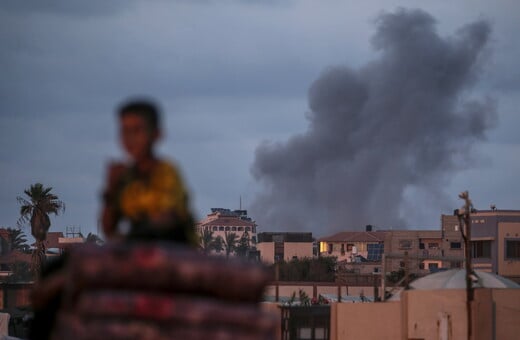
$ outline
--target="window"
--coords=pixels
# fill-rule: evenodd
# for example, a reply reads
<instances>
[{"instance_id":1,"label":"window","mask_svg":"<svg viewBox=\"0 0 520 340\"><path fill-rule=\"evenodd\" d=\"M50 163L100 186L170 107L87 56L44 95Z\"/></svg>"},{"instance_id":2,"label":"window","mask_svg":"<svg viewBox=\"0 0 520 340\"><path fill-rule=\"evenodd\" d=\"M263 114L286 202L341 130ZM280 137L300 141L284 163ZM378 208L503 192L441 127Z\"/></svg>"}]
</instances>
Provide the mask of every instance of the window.
<instances>
[{"instance_id":1,"label":"window","mask_svg":"<svg viewBox=\"0 0 520 340\"><path fill-rule=\"evenodd\" d=\"M435 242L430 242L432 243L428 243L428 249L439 249L439 243Z\"/></svg>"},{"instance_id":2,"label":"window","mask_svg":"<svg viewBox=\"0 0 520 340\"><path fill-rule=\"evenodd\" d=\"M332 254L333 249L333 245L334 244L330 243L328 245L328 254Z\"/></svg>"},{"instance_id":3,"label":"window","mask_svg":"<svg viewBox=\"0 0 520 340\"><path fill-rule=\"evenodd\" d=\"M223 231L226 229L222 226L220 226L219 229L219 231Z\"/></svg>"},{"instance_id":4,"label":"window","mask_svg":"<svg viewBox=\"0 0 520 340\"><path fill-rule=\"evenodd\" d=\"M352 252L354 245L355 244L348 243L347 246L347 250L348 252Z\"/></svg>"},{"instance_id":5,"label":"window","mask_svg":"<svg viewBox=\"0 0 520 340\"><path fill-rule=\"evenodd\" d=\"M231 228L232 231L237 231L237 227L234 226L232 227Z\"/></svg>"},{"instance_id":6,"label":"window","mask_svg":"<svg viewBox=\"0 0 520 340\"><path fill-rule=\"evenodd\" d=\"M225 227L225 231L230 231L230 227Z\"/></svg>"},{"instance_id":7,"label":"window","mask_svg":"<svg viewBox=\"0 0 520 340\"><path fill-rule=\"evenodd\" d=\"M461 242L450 242L450 249L462 249L462 245Z\"/></svg>"},{"instance_id":8,"label":"window","mask_svg":"<svg viewBox=\"0 0 520 340\"><path fill-rule=\"evenodd\" d=\"M472 241L471 244L471 254L472 258L491 258L491 241L487 240L485 241Z\"/></svg>"},{"instance_id":9,"label":"window","mask_svg":"<svg viewBox=\"0 0 520 340\"><path fill-rule=\"evenodd\" d=\"M425 244L422 242L420 242L419 245L419 249L425 249Z\"/></svg>"},{"instance_id":10,"label":"window","mask_svg":"<svg viewBox=\"0 0 520 340\"><path fill-rule=\"evenodd\" d=\"M217 231L218 229L218 227L214 226L213 225L212 231Z\"/></svg>"},{"instance_id":11,"label":"window","mask_svg":"<svg viewBox=\"0 0 520 340\"><path fill-rule=\"evenodd\" d=\"M345 255L345 244L341 244L341 255Z\"/></svg>"},{"instance_id":12,"label":"window","mask_svg":"<svg viewBox=\"0 0 520 340\"><path fill-rule=\"evenodd\" d=\"M248 232L252 231L251 230L251 228L249 227L245 227L245 231Z\"/></svg>"},{"instance_id":13,"label":"window","mask_svg":"<svg viewBox=\"0 0 520 340\"><path fill-rule=\"evenodd\" d=\"M238 227L237 230L240 231L244 231L244 227Z\"/></svg>"},{"instance_id":14,"label":"window","mask_svg":"<svg viewBox=\"0 0 520 340\"><path fill-rule=\"evenodd\" d=\"M505 248L506 254L505 258L511 260L511 259L520 260L520 240L505 240Z\"/></svg>"},{"instance_id":15,"label":"window","mask_svg":"<svg viewBox=\"0 0 520 340\"><path fill-rule=\"evenodd\" d=\"M411 249L412 247L412 240L399 240L399 248L402 249Z\"/></svg>"},{"instance_id":16,"label":"window","mask_svg":"<svg viewBox=\"0 0 520 340\"><path fill-rule=\"evenodd\" d=\"M435 270L439 268L439 264L435 262L431 263L428 263L428 269L431 270Z\"/></svg>"}]
</instances>

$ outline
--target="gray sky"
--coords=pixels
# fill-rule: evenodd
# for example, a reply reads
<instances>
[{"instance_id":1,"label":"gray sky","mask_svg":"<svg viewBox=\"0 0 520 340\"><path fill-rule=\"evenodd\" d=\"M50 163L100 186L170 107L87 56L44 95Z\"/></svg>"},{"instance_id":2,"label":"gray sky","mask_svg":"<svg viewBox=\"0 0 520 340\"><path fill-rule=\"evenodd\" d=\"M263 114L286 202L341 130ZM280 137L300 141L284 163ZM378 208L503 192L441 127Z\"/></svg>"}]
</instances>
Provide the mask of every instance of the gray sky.
<instances>
[{"instance_id":1,"label":"gray sky","mask_svg":"<svg viewBox=\"0 0 520 340\"><path fill-rule=\"evenodd\" d=\"M520 121L517 109L520 105L520 43L516 35L520 30L518 1L365 1L361 2L331 1L112 1L108 7L105 1L71 2L3 0L0 4L0 66L2 71L0 81L0 226L15 226L18 215L17 196L32 183L39 182L52 187L67 205L66 213L53 219L53 230L63 230L67 226L80 226L84 234L96 230L100 193L106 160L122 157L117 142L113 109L122 99L135 94L151 95L161 102L165 111L166 137L160 148L161 154L177 161L191 190L193 210L201 218L213 207L238 208L240 195L244 208L252 208L255 198L266 189L251 174L257 148L264 142L284 142L309 130L308 88L331 67L362 68L381 55L370 44L377 27L375 21L383 11L392 13L399 7L423 9L436 20L435 28L440 37L452 37L461 26L480 20L489 21L491 33L480 59L475 83L461 94L462 98L482 100L488 97L494 101L497 118L493 128L485 129L485 137L472 143L472 163L462 161L438 182L435 197L411 184L398 198L399 204L379 208L397 210L402 226L438 227L440 213L449 213L461 204L456 198L460 191L468 189L477 208L487 209L492 202L502 209L520 209L520 185L516 178L520 168L520 136L517 132ZM251 211L263 232L276 229L311 230L318 236L343 229L359 229L359 224L397 227L395 220L383 221L345 217L344 226L315 222L311 225L288 225L264 219L258 206Z\"/></svg>"}]
</instances>

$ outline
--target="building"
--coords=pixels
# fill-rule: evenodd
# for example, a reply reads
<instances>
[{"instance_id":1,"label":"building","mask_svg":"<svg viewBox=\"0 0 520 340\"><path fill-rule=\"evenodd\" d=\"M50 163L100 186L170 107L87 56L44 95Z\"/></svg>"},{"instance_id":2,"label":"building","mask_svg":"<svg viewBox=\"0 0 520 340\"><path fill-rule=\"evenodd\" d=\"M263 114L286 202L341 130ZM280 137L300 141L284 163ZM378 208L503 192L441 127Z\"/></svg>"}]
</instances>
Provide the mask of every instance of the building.
<instances>
[{"instance_id":1,"label":"building","mask_svg":"<svg viewBox=\"0 0 520 340\"><path fill-rule=\"evenodd\" d=\"M386 273L403 270L410 274L421 275L444 268L461 268L464 254L462 237L458 227L454 225L445 225L439 230L384 230L372 231L373 227L369 225L364 232L356 231L341 232L330 236L319 239L320 256L337 256L339 266L344 271L352 273L370 273L382 270Z\"/></svg>"},{"instance_id":2,"label":"building","mask_svg":"<svg viewBox=\"0 0 520 340\"><path fill-rule=\"evenodd\" d=\"M498 274L520 282L520 210L498 210L496 208L489 210L483 210L475 212L471 214L471 252L473 268ZM442 225L443 229L458 229L460 228L457 216L442 215Z\"/></svg>"},{"instance_id":3,"label":"building","mask_svg":"<svg viewBox=\"0 0 520 340\"><path fill-rule=\"evenodd\" d=\"M355 231L348 231L342 232L329 236L318 239L319 245L319 252L320 256L333 256L337 257L338 261L346 261L347 263L356 262L362 262L366 261L375 262L380 261L382 252L386 234L384 231L372 231L372 226L367 226L366 231L365 232Z\"/></svg>"},{"instance_id":4,"label":"building","mask_svg":"<svg viewBox=\"0 0 520 340\"><path fill-rule=\"evenodd\" d=\"M257 224L247 214L247 210L233 210L221 208L212 208L210 214L196 225L196 229L199 235L202 235L204 231L208 231L212 232L213 238L218 238L225 239L226 233L233 233L237 235L237 241L244 237L248 238L252 247L257 243Z\"/></svg>"},{"instance_id":5,"label":"building","mask_svg":"<svg viewBox=\"0 0 520 340\"><path fill-rule=\"evenodd\" d=\"M446 225L439 230L424 230L420 229L412 230L387 230L385 233L385 271L396 271L400 269L405 269L410 273L421 275L441 269L454 268L460 268L463 262L464 254L463 241L461 233L455 225L451 226Z\"/></svg>"},{"instance_id":6,"label":"building","mask_svg":"<svg viewBox=\"0 0 520 340\"><path fill-rule=\"evenodd\" d=\"M260 258L262 262L270 264L280 261L289 261L293 259L312 258L313 256L313 242L312 233L308 232L264 232L258 234L257 250L260 252Z\"/></svg>"}]
</instances>

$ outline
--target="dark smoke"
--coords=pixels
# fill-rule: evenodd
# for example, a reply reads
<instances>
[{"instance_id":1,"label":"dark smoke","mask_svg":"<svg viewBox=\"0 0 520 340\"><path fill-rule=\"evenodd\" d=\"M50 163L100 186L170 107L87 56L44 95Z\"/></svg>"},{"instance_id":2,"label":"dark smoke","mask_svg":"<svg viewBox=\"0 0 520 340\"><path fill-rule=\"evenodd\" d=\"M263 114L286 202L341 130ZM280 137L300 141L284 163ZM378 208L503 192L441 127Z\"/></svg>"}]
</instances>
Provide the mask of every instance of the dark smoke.
<instances>
[{"instance_id":1,"label":"dark smoke","mask_svg":"<svg viewBox=\"0 0 520 340\"><path fill-rule=\"evenodd\" d=\"M259 223L265 228L292 230L299 229L333 231L362 228L366 224L385 226L402 226L406 221L403 212L405 190L413 189L421 192L433 202L444 197L442 187L454 172L469 164L467 153L475 142L484 139L486 130L495 122L495 110L492 100L469 100L469 92L480 71L480 60L491 32L490 27L486 22L480 21L464 26L452 36L445 38L436 33L434 17L420 10L401 9L393 13L382 14L376 22L377 29L372 41L374 47L378 52L378 58L357 70L342 66L329 68L311 85L309 92L309 127L306 133L294 136L284 143L264 143L257 148L252 174L262 185L263 191L257 196L252 208ZM424 211L436 206L423 206Z\"/></svg>"}]
</instances>

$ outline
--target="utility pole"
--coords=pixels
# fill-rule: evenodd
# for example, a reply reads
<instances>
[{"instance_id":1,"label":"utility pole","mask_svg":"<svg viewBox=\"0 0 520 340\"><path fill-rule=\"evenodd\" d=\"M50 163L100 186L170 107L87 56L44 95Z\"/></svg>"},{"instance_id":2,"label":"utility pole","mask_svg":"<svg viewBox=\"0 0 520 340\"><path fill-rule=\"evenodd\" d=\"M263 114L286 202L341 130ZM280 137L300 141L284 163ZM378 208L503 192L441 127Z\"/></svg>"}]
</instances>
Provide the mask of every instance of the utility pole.
<instances>
[{"instance_id":1,"label":"utility pole","mask_svg":"<svg viewBox=\"0 0 520 340\"><path fill-rule=\"evenodd\" d=\"M463 208L455 210L459 220L460 229L465 245L465 260L466 282L466 298L467 320L467 339L472 340L472 310L471 306L474 298L474 292L472 284L471 242L471 214L474 209L471 200L470 201L468 190L459 194L459 198L465 201Z\"/></svg>"}]
</instances>

